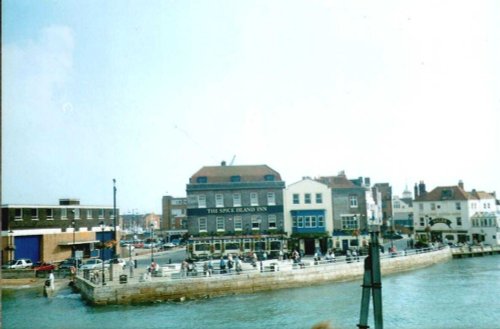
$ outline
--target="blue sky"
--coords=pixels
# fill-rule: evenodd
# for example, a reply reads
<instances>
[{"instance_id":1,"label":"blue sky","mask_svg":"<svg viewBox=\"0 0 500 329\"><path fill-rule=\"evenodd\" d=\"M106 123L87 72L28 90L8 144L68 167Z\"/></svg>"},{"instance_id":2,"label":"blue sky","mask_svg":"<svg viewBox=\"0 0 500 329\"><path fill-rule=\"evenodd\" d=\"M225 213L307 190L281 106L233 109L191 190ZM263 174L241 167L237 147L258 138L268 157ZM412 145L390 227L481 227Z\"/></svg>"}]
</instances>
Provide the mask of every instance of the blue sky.
<instances>
[{"instance_id":1,"label":"blue sky","mask_svg":"<svg viewBox=\"0 0 500 329\"><path fill-rule=\"evenodd\" d=\"M217 165L223 160L239 165L267 164L280 173L288 185L306 176L333 175L344 169L349 178L371 177L372 182L390 182L396 195L422 179L430 189L440 185L455 185L461 178L468 190L500 191L500 61L500 5L495 1L352 1L6 1L2 1L2 121L2 203L55 204L60 197L78 197L84 205L112 204L112 178L117 178L117 202L122 211L160 212L162 195L184 196L189 177L204 165Z\"/></svg>"}]
</instances>

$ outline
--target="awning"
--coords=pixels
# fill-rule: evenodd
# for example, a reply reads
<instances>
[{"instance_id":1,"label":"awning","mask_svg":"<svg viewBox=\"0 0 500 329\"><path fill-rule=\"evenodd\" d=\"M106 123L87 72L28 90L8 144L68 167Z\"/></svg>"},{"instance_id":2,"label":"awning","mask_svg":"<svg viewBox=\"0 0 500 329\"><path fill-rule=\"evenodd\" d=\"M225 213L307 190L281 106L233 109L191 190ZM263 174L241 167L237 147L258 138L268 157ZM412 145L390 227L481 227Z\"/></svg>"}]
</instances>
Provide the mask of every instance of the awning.
<instances>
[{"instance_id":1,"label":"awning","mask_svg":"<svg viewBox=\"0 0 500 329\"><path fill-rule=\"evenodd\" d=\"M85 240L83 241L75 241L73 244L73 241L69 241L61 242L57 245L64 246L68 246L77 245L88 244L102 242L99 240Z\"/></svg>"}]
</instances>

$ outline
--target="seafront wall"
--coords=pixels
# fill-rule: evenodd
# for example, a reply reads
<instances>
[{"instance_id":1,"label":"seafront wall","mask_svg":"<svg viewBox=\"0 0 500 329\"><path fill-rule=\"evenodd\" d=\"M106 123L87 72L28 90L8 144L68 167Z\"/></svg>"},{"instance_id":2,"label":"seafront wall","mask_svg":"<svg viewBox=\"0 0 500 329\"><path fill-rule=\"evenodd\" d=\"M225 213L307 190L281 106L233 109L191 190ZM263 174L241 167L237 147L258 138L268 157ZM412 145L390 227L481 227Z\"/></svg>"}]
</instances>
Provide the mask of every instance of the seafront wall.
<instances>
[{"instance_id":1,"label":"seafront wall","mask_svg":"<svg viewBox=\"0 0 500 329\"><path fill-rule=\"evenodd\" d=\"M150 281L141 282L137 280L121 284L115 281L102 285L94 284L89 281L79 277L76 284L83 298L93 305L143 303L161 301L177 301L187 299L199 299L225 295L249 293L272 290L351 280L361 278L364 272L362 258L359 262L345 263L332 263L292 268L291 263L279 263L279 267L275 271L263 272L256 270L245 271L237 275L215 275L211 277L189 277L181 279L163 278L154 278ZM381 269L382 275L412 270L451 260L452 256L449 247L444 249L395 257L381 257Z\"/></svg>"}]
</instances>

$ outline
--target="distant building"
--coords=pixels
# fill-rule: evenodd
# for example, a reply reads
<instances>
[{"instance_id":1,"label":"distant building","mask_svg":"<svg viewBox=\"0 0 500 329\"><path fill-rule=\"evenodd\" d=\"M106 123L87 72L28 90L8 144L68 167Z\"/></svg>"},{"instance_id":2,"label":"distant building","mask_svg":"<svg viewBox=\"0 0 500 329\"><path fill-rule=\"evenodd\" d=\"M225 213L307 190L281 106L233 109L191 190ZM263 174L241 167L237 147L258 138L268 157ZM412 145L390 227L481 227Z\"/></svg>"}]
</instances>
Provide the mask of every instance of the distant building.
<instances>
[{"instance_id":1,"label":"distant building","mask_svg":"<svg viewBox=\"0 0 500 329\"><path fill-rule=\"evenodd\" d=\"M377 183L373 185L374 190L375 188L374 193L380 192L381 198L382 223L382 231L390 230L394 230L392 219L393 210L392 203L392 188L389 183Z\"/></svg>"},{"instance_id":2,"label":"distant building","mask_svg":"<svg viewBox=\"0 0 500 329\"><path fill-rule=\"evenodd\" d=\"M162 201L162 220L161 231L178 230L187 229L187 198L181 197L163 196Z\"/></svg>"},{"instance_id":3,"label":"distant building","mask_svg":"<svg viewBox=\"0 0 500 329\"><path fill-rule=\"evenodd\" d=\"M494 245L500 245L499 228L499 216L495 194L473 190L469 192L465 191L463 182L461 180L458 185L437 187L428 193L423 182L416 187L417 195L413 203L415 232L418 238L425 240L455 243L482 243Z\"/></svg>"},{"instance_id":4,"label":"distant building","mask_svg":"<svg viewBox=\"0 0 500 329\"><path fill-rule=\"evenodd\" d=\"M101 242L108 242L113 240L113 206L91 206L81 205L79 199L60 199L59 205L26 205L10 204L2 205L2 262L20 258L28 258L35 262L39 261L52 262L61 261L72 256L73 251L80 253L89 258L94 250L94 244ZM105 249L104 259L111 258L112 249ZM119 222L116 221L118 235L120 231ZM119 219L119 208L116 215ZM102 229L100 223L104 224Z\"/></svg>"},{"instance_id":5,"label":"distant building","mask_svg":"<svg viewBox=\"0 0 500 329\"><path fill-rule=\"evenodd\" d=\"M297 251L301 250L308 254L313 255L318 249L324 255L332 246L333 222L332 199L332 194L328 186L322 183L307 177L299 181L288 186L285 191L285 230L289 233L290 241L289 246Z\"/></svg>"},{"instance_id":6,"label":"distant building","mask_svg":"<svg viewBox=\"0 0 500 329\"><path fill-rule=\"evenodd\" d=\"M191 177L186 187L187 201L188 233L191 237L189 243L189 251L193 257L216 257L230 253L244 253L252 251L258 252L277 253L284 248L284 233L283 192L285 183L278 172L265 165L227 166L224 162L219 166L207 166L202 168Z\"/></svg>"},{"instance_id":7,"label":"distant building","mask_svg":"<svg viewBox=\"0 0 500 329\"><path fill-rule=\"evenodd\" d=\"M392 225L394 225L394 230L402 232L406 234L411 234L413 231L413 227L414 223L413 218L413 201L411 192L406 188L401 197L395 195L392 199Z\"/></svg>"},{"instance_id":8,"label":"distant building","mask_svg":"<svg viewBox=\"0 0 500 329\"><path fill-rule=\"evenodd\" d=\"M382 224L382 212L381 208L382 200L381 194L376 187L372 187L369 178L358 177L357 179L349 180L343 171L336 176L329 176L316 178L314 179L325 184L331 189L332 197L333 219L333 247L337 250L346 250L366 246L368 242L368 233L371 228L378 227Z\"/></svg>"}]
</instances>

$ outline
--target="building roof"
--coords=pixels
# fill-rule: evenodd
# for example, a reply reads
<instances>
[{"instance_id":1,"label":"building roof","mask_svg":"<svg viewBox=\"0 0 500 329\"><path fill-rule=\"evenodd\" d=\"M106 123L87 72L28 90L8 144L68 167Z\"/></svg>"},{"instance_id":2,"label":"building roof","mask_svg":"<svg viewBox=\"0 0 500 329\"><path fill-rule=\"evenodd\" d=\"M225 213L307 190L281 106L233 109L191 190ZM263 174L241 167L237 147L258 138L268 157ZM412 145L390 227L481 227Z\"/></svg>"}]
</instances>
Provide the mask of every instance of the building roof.
<instances>
[{"instance_id":1,"label":"building roof","mask_svg":"<svg viewBox=\"0 0 500 329\"><path fill-rule=\"evenodd\" d=\"M266 181L266 176L270 175L274 176L274 181L281 181L281 177L279 173L266 165L223 165L219 166L207 166L203 167L190 178L190 183L196 183L198 177L207 177L207 183L212 183L231 182L231 177L235 177L239 176L241 182L255 182Z\"/></svg>"},{"instance_id":2,"label":"building roof","mask_svg":"<svg viewBox=\"0 0 500 329\"><path fill-rule=\"evenodd\" d=\"M351 181L344 175L339 175L337 176L327 176L315 178L317 181L325 184L330 188L336 189L337 188L360 188Z\"/></svg>"},{"instance_id":3,"label":"building roof","mask_svg":"<svg viewBox=\"0 0 500 329\"><path fill-rule=\"evenodd\" d=\"M439 201L454 200L461 201L470 200L477 199L475 200L486 199L494 199L494 196L492 194L485 192L473 190L469 192L464 191L460 186L443 186L441 187L437 187L431 191L417 197L416 197L415 201Z\"/></svg>"}]
</instances>

